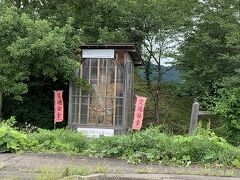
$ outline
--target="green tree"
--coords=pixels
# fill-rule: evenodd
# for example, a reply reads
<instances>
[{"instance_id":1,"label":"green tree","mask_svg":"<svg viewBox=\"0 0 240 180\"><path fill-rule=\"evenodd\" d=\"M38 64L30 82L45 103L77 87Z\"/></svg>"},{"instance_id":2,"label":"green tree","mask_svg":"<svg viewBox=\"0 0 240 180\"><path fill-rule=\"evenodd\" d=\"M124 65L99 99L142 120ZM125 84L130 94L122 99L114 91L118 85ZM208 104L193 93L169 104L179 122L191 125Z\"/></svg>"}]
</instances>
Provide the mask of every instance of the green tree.
<instances>
[{"instance_id":1,"label":"green tree","mask_svg":"<svg viewBox=\"0 0 240 180\"><path fill-rule=\"evenodd\" d=\"M185 40L180 49L181 55L177 62L178 67L183 73L183 77L185 81L185 88L187 89L188 93L194 96L201 101L205 101L206 103L210 103L210 97L214 96L217 89L221 87L221 83L225 77L235 74L234 70L238 65L227 57L231 57L238 53L236 47L234 49L229 43L228 38L233 33L230 27L228 26L239 27L239 22L237 12L239 8L239 4L235 0L223 1L217 0L219 1L200 1L196 10L196 14L193 20L193 24L192 29L185 33Z\"/></svg>"},{"instance_id":2,"label":"green tree","mask_svg":"<svg viewBox=\"0 0 240 180\"><path fill-rule=\"evenodd\" d=\"M0 92L6 95L14 95L14 98L21 99L21 95L26 93L30 84L30 79L34 77L37 78L42 78L43 83L45 78L49 78L55 81L58 79L70 80L86 88L87 84L75 77L74 72L79 65L78 60L77 62L78 47L82 42L82 33L80 29L76 30L72 27L73 19L69 18L64 26L55 26L47 20L34 20L24 13L19 13L16 8L6 6L4 2L0 2L0 43Z\"/></svg>"},{"instance_id":3,"label":"green tree","mask_svg":"<svg viewBox=\"0 0 240 180\"><path fill-rule=\"evenodd\" d=\"M42 19L46 19L55 25L64 25L66 21L69 17L73 17L75 20L72 26L77 29L77 28L81 27L83 35L85 38L86 42L105 42L109 41L114 42L122 42L126 41L126 33L124 29L126 28L127 17L126 8L129 1L127 0L81 0L77 1L71 0L53 0L49 1L47 0L43 1L35 0L30 1L20 0L9 0L10 4L18 8L22 12L29 14L33 18ZM108 33L111 37L107 37Z\"/></svg>"},{"instance_id":4,"label":"green tree","mask_svg":"<svg viewBox=\"0 0 240 180\"><path fill-rule=\"evenodd\" d=\"M186 0L179 2L181 1L170 0L172 1L163 0L161 1L155 0L153 1L137 1L133 13L134 20L136 20L136 27L133 28L135 32L139 36L142 41L142 50L144 58L146 63L145 70L146 79L149 91L151 91L152 97L154 104L154 108L153 117L155 123L160 123L160 114L167 114L167 112L161 112L160 104L161 102L161 98L165 96L162 91L161 78L162 74L161 65L161 60L168 58L173 58L177 55L176 47L181 43L184 27L187 22L188 24L191 17L191 9L195 6L195 1L190 1ZM150 77L152 73L151 64L156 64L156 71L157 77L154 81Z\"/></svg>"},{"instance_id":5,"label":"green tree","mask_svg":"<svg viewBox=\"0 0 240 180\"><path fill-rule=\"evenodd\" d=\"M214 0L208 0L204 1L199 1L195 16L193 19L193 24L192 29L185 34L185 41L180 49L181 55L178 60L177 65L182 70L184 79L184 87L187 93L192 95L206 107L211 109L220 115L224 127L227 131L227 135L231 141L239 144L239 138L240 112L238 107L240 103L238 97L240 81L239 82L240 56L239 42L240 36L240 5L238 0Z\"/></svg>"}]
</instances>

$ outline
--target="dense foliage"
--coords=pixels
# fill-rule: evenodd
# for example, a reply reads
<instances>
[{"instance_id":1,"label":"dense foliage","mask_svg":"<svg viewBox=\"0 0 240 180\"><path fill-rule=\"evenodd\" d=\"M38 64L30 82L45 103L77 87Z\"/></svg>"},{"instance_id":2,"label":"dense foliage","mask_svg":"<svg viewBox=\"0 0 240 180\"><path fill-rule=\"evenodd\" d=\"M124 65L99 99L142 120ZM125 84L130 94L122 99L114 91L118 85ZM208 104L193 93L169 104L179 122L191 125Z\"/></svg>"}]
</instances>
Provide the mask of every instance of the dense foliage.
<instances>
[{"instance_id":1,"label":"dense foliage","mask_svg":"<svg viewBox=\"0 0 240 180\"><path fill-rule=\"evenodd\" d=\"M124 159L130 162L137 163L154 163L169 164L188 165L192 163L210 163L230 165L234 160L239 158L240 152L237 148L235 148L230 145L222 138L217 137L215 134L208 131L202 131L198 132L198 134L190 136L173 136L165 134L160 131L159 127L153 127L155 128L150 128L143 131L132 134L129 134L125 136L105 137L98 139L92 141L90 147L87 151L88 154L99 157L115 157Z\"/></svg>"},{"instance_id":2,"label":"dense foliage","mask_svg":"<svg viewBox=\"0 0 240 180\"><path fill-rule=\"evenodd\" d=\"M11 152L22 151L27 150L28 144L29 143L27 133L19 131L18 131L12 127L15 122L15 117L14 119L13 117L6 121L2 121L0 124L0 153L7 152Z\"/></svg>"},{"instance_id":3,"label":"dense foliage","mask_svg":"<svg viewBox=\"0 0 240 180\"><path fill-rule=\"evenodd\" d=\"M38 131L33 133L29 134L29 139L31 143L30 150L40 152L44 151L55 152L76 153L80 153L84 150L87 149L88 141L86 137L80 133L77 133L69 130L63 129L59 129L50 131L50 130L39 129Z\"/></svg>"},{"instance_id":4,"label":"dense foliage","mask_svg":"<svg viewBox=\"0 0 240 180\"><path fill-rule=\"evenodd\" d=\"M161 103L160 104L160 108L161 110L159 114L159 118L161 119L161 125L165 131L171 134L184 134L188 132L189 121L191 113L191 109L193 98L189 97L179 96L179 90L178 85L170 82L166 82L161 84L160 93L161 94L160 99ZM144 96L148 97L145 108L144 113L143 128L148 127L155 124L155 119L153 115L154 113L154 98L151 93L151 91L146 91L148 88L146 83L142 77L135 75L134 80L134 91L136 94L140 94ZM139 73L143 72L139 69Z\"/></svg>"},{"instance_id":5,"label":"dense foliage","mask_svg":"<svg viewBox=\"0 0 240 180\"><path fill-rule=\"evenodd\" d=\"M240 107L240 88L238 87L239 88L234 88L228 89L224 88L220 90L219 91L219 96L216 100L216 105L214 108L215 111L221 115L221 119L223 120L223 123L224 129L228 131L225 135L226 139L230 142L238 146L239 146L240 142L240 131L239 133L240 127L240 119L239 121L240 113L239 109Z\"/></svg>"},{"instance_id":6,"label":"dense foliage","mask_svg":"<svg viewBox=\"0 0 240 180\"><path fill-rule=\"evenodd\" d=\"M180 55L177 62L178 66L183 72L186 87L189 93L193 95L201 101L205 100L208 104L213 99L208 99L217 94L216 90L223 87L223 82L231 79L227 79L238 74L237 71L239 67L239 30L240 26L239 17L239 4L238 0L216 1L207 0L205 1L200 1L196 7L194 16L191 28L185 32L185 39L180 48Z\"/></svg>"},{"instance_id":7,"label":"dense foliage","mask_svg":"<svg viewBox=\"0 0 240 180\"><path fill-rule=\"evenodd\" d=\"M1 43L1 52L0 50L1 57L0 61L1 71L0 91L6 95L14 95L20 99L20 95L26 93L29 85L31 85L33 78L41 78L39 77L49 78L55 81L60 77L62 79L76 81L81 82L75 78L74 73L75 70L78 66L77 57L77 53L74 53L81 42L81 37L80 30L78 31L72 27L73 19L70 17L62 27L54 25L50 22L46 20L37 20L33 19L28 15L24 13L18 13L17 8L4 6L2 2L0 8L0 21L1 33L0 37Z\"/></svg>"},{"instance_id":8,"label":"dense foliage","mask_svg":"<svg viewBox=\"0 0 240 180\"><path fill-rule=\"evenodd\" d=\"M205 1L199 1L195 9L196 12L193 19L191 28L185 32L185 39L180 48L180 55L177 62L178 67L182 70L184 82L184 91L193 96L204 106L219 114L221 118L223 127L227 133L225 134L228 139L238 145L239 145L239 128L240 118L239 102L238 98L239 86L240 51L239 47L240 27L240 18L239 13L240 5L238 0L228 0L224 1L218 0L215 1L207 0Z\"/></svg>"},{"instance_id":9,"label":"dense foliage","mask_svg":"<svg viewBox=\"0 0 240 180\"><path fill-rule=\"evenodd\" d=\"M1 123L0 132L1 141L0 142L0 151L3 152L29 151L40 152L56 152L82 154L97 157L113 157L123 159L133 163L150 163L179 165L202 164L218 164L233 166L239 166L240 162L240 150L227 143L224 139L216 136L213 132L200 129L197 134L189 136L176 136L163 133L160 127L151 127L143 131L111 137L101 137L97 139L88 140L85 136L78 132L63 129L51 130L53 131L40 129L34 132L28 131L18 131L12 127L12 123L13 119Z\"/></svg>"}]
</instances>

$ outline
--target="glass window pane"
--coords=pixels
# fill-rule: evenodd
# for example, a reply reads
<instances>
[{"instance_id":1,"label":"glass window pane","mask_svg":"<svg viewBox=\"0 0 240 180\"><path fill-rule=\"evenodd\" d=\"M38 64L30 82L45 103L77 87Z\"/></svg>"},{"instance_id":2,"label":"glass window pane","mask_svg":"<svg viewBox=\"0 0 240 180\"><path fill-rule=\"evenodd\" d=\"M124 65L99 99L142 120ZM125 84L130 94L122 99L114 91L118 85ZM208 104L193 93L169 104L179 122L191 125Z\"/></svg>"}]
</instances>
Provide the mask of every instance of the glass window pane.
<instances>
[{"instance_id":1,"label":"glass window pane","mask_svg":"<svg viewBox=\"0 0 240 180\"><path fill-rule=\"evenodd\" d=\"M113 103L114 103L113 98L106 98L105 104L106 108L106 114L109 115L113 115L113 106L114 108Z\"/></svg>"},{"instance_id":2,"label":"glass window pane","mask_svg":"<svg viewBox=\"0 0 240 180\"><path fill-rule=\"evenodd\" d=\"M93 67L97 67L98 63L98 59L91 59L88 61L91 61L91 66Z\"/></svg>"},{"instance_id":3,"label":"glass window pane","mask_svg":"<svg viewBox=\"0 0 240 180\"><path fill-rule=\"evenodd\" d=\"M80 91L79 87L76 87L73 83L72 85L72 95L79 95L79 91Z\"/></svg>"},{"instance_id":4,"label":"glass window pane","mask_svg":"<svg viewBox=\"0 0 240 180\"><path fill-rule=\"evenodd\" d=\"M91 69L91 79L97 79L97 67L92 66Z\"/></svg>"},{"instance_id":5,"label":"glass window pane","mask_svg":"<svg viewBox=\"0 0 240 180\"><path fill-rule=\"evenodd\" d=\"M124 88L123 84L124 74L123 68L113 60L109 59L86 59L82 65L82 75L83 79L87 80L87 82L91 81L90 82L93 88L93 93L89 94L90 93L81 91L81 111L80 118L82 123L93 125L100 125L113 126L113 121L115 118L115 125L122 125L123 103L123 98L115 98L118 97L123 97ZM79 103L79 97L73 99L73 103ZM79 109L75 107L74 113L78 113ZM115 109L115 117L113 117L114 113L114 107ZM76 116L76 122L78 117ZM88 73L90 69L90 74ZM117 72L114 71L117 70Z\"/></svg>"},{"instance_id":6,"label":"glass window pane","mask_svg":"<svg viewBox=\"0 0 240 180\"><path fill-rule=\"evenodd\" d=\"M116 87L117 92L123 92L123 83L118 83L117 82Z\"/></svg>"},{"instance_id":7,"label":"glass window pane","mask_svg":"<svg viewBox=\"0 0 240 180\"><path fill-rule=\"evenodd\" d=\"M81 104L88 104L88 97L82 97L81 100Z\"/></svg>"},{"instance_id":8,"label":"glass window pane","mask_svg":"<svg viewBox=\"0 0 240 180\"><path fill-rule=\"evenodd\" d=\"M121 126L122 124L122 116L116 116L115 121L116 119L116 125Z\"/></svg>"},{"instance_id":9,"label":"glass window pane","mask_svg":"<svg viewBox=\"0 0 240 180\"><path fill-rule=\"evenodd\" d=\"M80 119L81 117L81 124L87 124L87 116L88 118L87 114L81 114Z\"/></svg>"},{"instance_id":10,"label":"glass window pane","mask_svg":"<svg viewBox=\"0 0 240 180\"><path fill-rule=\"evenodd\" d=\"M117 97L123 97L123 93L121 92L117 92Z\"/></svg>"},{"instance_id":11,"label":"glass window pane","mask_svg":"<svg viewBox=\"0 0 240 180\"><path fill-rule=\"evenodd\" d=\"M72 122L70 123L76 123L76 114L72 114L71 118Z\"/></svg>"},{"instance_id":12,"label":"glass window pane","mask_svg":"<svg viewBox=\"0 0 240 180\"><path fill-rule=\"evenodd\" d=\"M80 68L77 68L75 72L75 74L78 78L80 74Z\"/></svg>"},{"instance_id":13,"label":"glass window pane","mask_svg":"<svg viewBox=\"0 0 240 180\"><path fill-rule=\"evenodd\" d=\"M113 116L111 115L106 115L105 118L104 125L109 125L107 126L112 125L113 125Z\"/></svg>"},{"instance_id":14,"label":"glass window pane","mask_svg":"<svg viewBox=\"0 0 240 180\"><path fill-rule=\"evenodd\" d=\"M79 96L73 96L72 99L72 103L74 104L79 103Z\"/></svg>"},{"instance_id":15,"label":"glass window pane","mask_svg":"<svg viewBox=\"0 0 240 180\"><path fill-rule=\"evenodd\" d=\"M88 96L90 94L86 91L82 91L81 94L83 96Z\"/></svg>"},{"instance_id":16,"label":"glass window pane","mask_svg":"<svg viewBox=\"0 0 240 180\"><path fill-rule=\"evenodd\" d=\"M88 112L88 106L86 105L81 105L81 114L87 114Z\"/></svg>"},{"instance_id":17,"label":"glass window pane","mask_svg":"<svg viewBox=\"0 0 240 180\"><path fill-rule=\"evenodd\" d=\"M75 114L76 113L75 109L76 111L76 104L72 104L72 114Z\"/></svg>"},{"instance_id":18,"label":"glass window pane","mask_svg":"<svg viewBox=\"0 0 240 180\"><path fill-rule=\"evenodd\" d=\"M93 85L93 84L97 84L97 79L91 79L90 83Z\"/></svg>"},{"instance_id":19,"label":"glass window pane","mask_svg":"<svg viewBox=\"0 0 240 180\"><path fill-rule=\"evenodd\" d=\"M118 83L122 83L123 81L123 70L119 67L118 66L117 77L117 81Z\"/></svg>"},{"instance_id":20,"label":"glass window pane","mask_svg":"<svg viewBox=\"0 0 240 180\"><path fill-rule=\"evenodd\" d=\"M89 66L89 64L90 60L88 59L84 59L83 64L82 62L82 66Z\"/></svg>"},{"instance_id":21,"label":"glass window pane","mask_svg":"<svg viewBox=\"0 0 240 180\"><path fill-rule=\"evenodd\" d=\"M123 114L123 107L121 106L116 106L116 116L119 116Z\"/></svg>"},{"instance_id":22,"label":"glass window pane","mask_svg":"<svg viewBox=\"0 0 240 180\"><path fill-rule=\"evenodd\" d=\"M122 106L123 104L123 98L116 98L116 105L118 106Z\"/></svg>"},{"instance_id":23,"label":"glass window pane","mask_svg":"<svg viewBox=\"0 0 240 180\"><path fill-rule=\"evenodd\" d=\"M108 72L107 77L107 82L110 83L114 83L115 82L114 78L115 74L115 69L113 68L109 68L107 72Z\"/></svg>"},{"instance_id":24,"label":"glass window pane","mask_svg":"<svg viewBox=\"0 0 240 180\"><path fill-rule=\"evenodd\" d=\"M84 66L83 69L82 75L82 79L86 80L87 82L89 78L89 66Z\"/></svg>"}]
</instances>

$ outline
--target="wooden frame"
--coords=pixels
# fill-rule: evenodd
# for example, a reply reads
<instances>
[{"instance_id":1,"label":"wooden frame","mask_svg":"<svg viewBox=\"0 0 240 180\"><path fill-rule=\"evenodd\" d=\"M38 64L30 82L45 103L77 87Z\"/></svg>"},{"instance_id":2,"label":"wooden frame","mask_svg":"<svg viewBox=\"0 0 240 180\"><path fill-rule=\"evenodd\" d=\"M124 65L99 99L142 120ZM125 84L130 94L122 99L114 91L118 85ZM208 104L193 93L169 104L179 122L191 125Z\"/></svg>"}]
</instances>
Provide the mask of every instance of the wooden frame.
<instances>
[{"instance_id":1,"label":"wooden frame","mask_svg":"<svg viewBox=\"0 0 240 180\"><path fill-rule=\"evenodd\" d=\"M104 56L100 58L97 54L91 55L91 53L85 54L84 58L80 60L82 64L80 68L80 72L78 76L82 79L85 79L90 85L91 83L94 90L92 94L84 92L81 89L76 95L74 84L70 83L69 92L69 126L74 129L81 128L91 128L114 129L114 134L124 133L129 129L132 121L133 111L132 109L133 105L133 67L135 62L137 65L141 64L141 60L131 44L131 50L109 48L112 50L114 49L114 54L113 58L106 58L103 50L101 50L101 55L104 54ZM91 52L95 52L95 49L88 51ZM88 45L85 49L91 49ZM78 100L75 104L72 100L76 101L77 98ZM124 48L129 46L123 46ZM73 109L77 107L77 110ZM104 48L108 46L104 46Z\"/></svg>"},{"instance_id":2,"label":"wooden frame","mask_svg":"<svg viewBox=\"0 0 240 180\"><path fill-rule=\"evenodd\" d=\"M117 67L120 66L117 62L117 57L116 55L116 59L105 59L101 58L95 59L85 59L82 64L80 68L80 72L79 77L84 79L83 77L87 77L86 81L91 84L92 79L95 82L96 86L100 86L100 81L106 80L105 81L103 93L101 90L100 93L101 97L100 97L96 94L88 94L87 96L83 95L81 90L80 89L79 96L79 102L78 100L79 107L78 118L77 124L82 125L96 126L103 127L107 126L110 127L115 127L116 125L116 116L118 112L116 110L116 101L117 99L121 99L124 97L117 97L117 85L118 71L123 71L122 67ZM94 99L97 100L100 98L103 100L103 105L105 109L106 110L102 113L103 117L99 118L100 114L96 112L95 114L91 111L93 111L93 105ZM87 124L83 123L81 113L82 106L85 106L85 104L82 104L82 98L86 98L87 97L88 98L87 107ZM96 68L96 80L92 78L93 69L91 68ZM101 75L99 74L103 74L106 77L110 77L110 78L109 82L106 81L108 80L103 78L105 77L100 77ZM101 122L96 121L92 121L93 119L94 118L99 119L103 118ZM110 109L111 109L112 115L108 115L106 111ZM111 87L112 88L112 92L108 89ZM112 107L109 108L109 104L111 105L112 103ZM87 72L88 73L84 76L82 75L86 73ZM122 86L124 86L124 82L122 82ZM85 68L84 63L86 63L86 67ZM120 104L121 109L123 105ZM93 62L94 60L94 64L93 66ZM95 62L97 63L95 66ZM125 72L121 72L122 74ZM71 103L70 100L69 103ZM110 71L111 68L111 73ZM84 114L86 113L85 111Z\"/></svg>"}]
</instances>

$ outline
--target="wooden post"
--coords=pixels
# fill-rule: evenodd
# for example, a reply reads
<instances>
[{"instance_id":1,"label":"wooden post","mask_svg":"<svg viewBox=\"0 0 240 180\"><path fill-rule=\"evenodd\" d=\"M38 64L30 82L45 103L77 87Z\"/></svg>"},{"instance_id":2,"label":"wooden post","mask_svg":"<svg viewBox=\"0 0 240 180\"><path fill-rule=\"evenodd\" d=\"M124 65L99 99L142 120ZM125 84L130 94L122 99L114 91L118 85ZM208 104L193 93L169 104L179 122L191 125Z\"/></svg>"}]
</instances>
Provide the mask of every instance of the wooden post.
<instances>
[{"instance_id":1,"label":"wooden post","mask_svg":"<svg viewBox=\"0 0 240 180\"><path fill-rule=\"evenodd\" d=\"M2 110L3 98L3 94L4 93L0 92L0 119L2 119Z\"/></svg>"},{"instance_id":2,"label":"wooden post","mask_svg":"<svg viewBox=\"0 0 240 180\"><path fill-rule=\"evenodd\" d=\"M192 106L192 110L190 123L189 130L189 134L191 134L195 132L197 127L198 121L199 108L199 104L198 102L194 102Z\"/></svg>"},{"instance_id":3,"label":"wooden post","mask_svg":"<svg viewBox=\"0 0 240 180\"><path fill-rule=\"evenodd\" d=\"M69 94L68 109L68 125L72 130L72 124L74 123L72 119L72 105L73 107L72 100L72 83L70 80L69 85Z\"/></svg>"}]
</instances>

